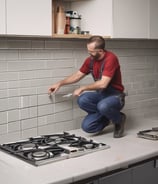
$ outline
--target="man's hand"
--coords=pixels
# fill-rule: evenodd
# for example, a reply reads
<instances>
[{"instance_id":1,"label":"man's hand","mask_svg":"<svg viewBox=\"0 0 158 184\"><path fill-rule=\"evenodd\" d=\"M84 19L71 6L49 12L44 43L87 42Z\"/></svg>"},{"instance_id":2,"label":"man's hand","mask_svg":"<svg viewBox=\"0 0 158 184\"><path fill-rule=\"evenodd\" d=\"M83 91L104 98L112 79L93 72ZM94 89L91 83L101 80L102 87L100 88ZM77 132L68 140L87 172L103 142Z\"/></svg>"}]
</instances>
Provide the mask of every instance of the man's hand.
<instances>
[{"instance_id":1,"label":"man's hand","mask_svg":"<svg viewBox=\"0 0 158 184\"><path fill-rule=\"evenodd\" d=\"M55 84L50 87L49 87L48 91L48 95L51 95L51 93L55 93L59 90L60 86L60 85L61 84L57 83Z\"/></svg>"},{"instance_id":2,"label":"man's hand","mask_svg":"<svg viewBox=\"0 0 158 184\"><path fill-rule=\"evenodd\" d=\"M80 94L84 91L81 87L77 89L73 92L73 96L78 96L82 95Z\"/></svg>"}]
</instances>

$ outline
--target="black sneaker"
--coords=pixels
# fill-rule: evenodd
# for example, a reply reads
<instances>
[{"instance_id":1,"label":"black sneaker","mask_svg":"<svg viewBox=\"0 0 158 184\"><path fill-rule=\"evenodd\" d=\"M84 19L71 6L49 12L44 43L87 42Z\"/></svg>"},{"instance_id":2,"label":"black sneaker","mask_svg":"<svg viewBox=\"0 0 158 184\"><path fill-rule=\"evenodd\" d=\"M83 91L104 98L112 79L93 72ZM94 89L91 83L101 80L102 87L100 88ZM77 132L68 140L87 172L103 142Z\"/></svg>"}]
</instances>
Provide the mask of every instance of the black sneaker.
<instances>
[{"instance_id":1,"label":"black sneaker","mask_svg":"<svg viewBox=\"0 0 158 184\"><path fill-rule=\"evenodd\" d=\"M126 115L125 114L121 112L122 119L120 123L119 124L115 124L114 135L113 134L114 138L118 138L123 137L124 129L124 127L126 119Z\"/></svg>"}]
</instances>

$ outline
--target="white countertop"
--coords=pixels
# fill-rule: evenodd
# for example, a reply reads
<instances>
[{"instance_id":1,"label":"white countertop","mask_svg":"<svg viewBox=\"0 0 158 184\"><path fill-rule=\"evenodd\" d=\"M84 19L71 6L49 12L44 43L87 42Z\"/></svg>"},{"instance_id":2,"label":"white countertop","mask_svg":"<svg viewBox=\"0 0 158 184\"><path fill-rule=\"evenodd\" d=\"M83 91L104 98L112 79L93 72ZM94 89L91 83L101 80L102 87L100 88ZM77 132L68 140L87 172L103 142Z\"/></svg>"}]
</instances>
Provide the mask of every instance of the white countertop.
<instances>
[{"instance_id":1,"label":"white countertop","mask_svg":"<svg viewBox=\"0 0 158 184\"><path fill-rule=\"evenodd\" d=\"M106 129L105 129L103 134L95 136L90 135L85 133L80 129L69 132L100 142L110 145L111 148L95 152L82 156L51 163L44 165L36 167L21 160L0 151L0 174L1 182L5 184L10 184L14 183L19 184L66 184L100 174L117 169L121 168L125 168L129 165L158 155L158 141L149 140L137 137L137 132L141 130L150 129L153 127L158 127L158 119L138 119L137 121L131 122L127 121L125 131L125 136L119 139L113 138L113 129L112 125Z\"/></svg>"}]
</instances>

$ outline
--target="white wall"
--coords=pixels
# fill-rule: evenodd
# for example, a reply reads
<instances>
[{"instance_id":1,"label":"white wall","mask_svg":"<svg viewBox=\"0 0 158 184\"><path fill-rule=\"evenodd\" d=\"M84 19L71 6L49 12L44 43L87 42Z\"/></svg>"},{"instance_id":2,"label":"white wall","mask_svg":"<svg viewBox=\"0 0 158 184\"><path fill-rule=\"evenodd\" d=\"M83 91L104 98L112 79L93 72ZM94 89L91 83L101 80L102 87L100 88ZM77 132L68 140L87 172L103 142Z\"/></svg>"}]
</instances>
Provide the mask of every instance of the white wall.
<instances>
[{"instance_id":1,"label":"white wall","mask_svg":"<svg viewBox=\"0 0 158 184\"><path fill-rule=\"evenodd\" d=\"M85 40L63 40L28 39L0 38L0 121L0 142L6 142L37 135L64 131L73 129L80 128L81 121L85 113L79 109L76 103L76 99L64 99L61 94L56 95L49 99L47 94L47 90L50 85L56 81L68 75L79 68L87 54ZM111 50L117 54L120 60L124 83L129 95L126 98L126 105L124 110L127 114L128 118L133 120L138 117L157 116L158 112L158 40L107 40L107 49ZM77 86L71 85L61 88L60 93L65 93L70 92ZM90 76L80 83L87 83L91 80Z\"/></svg>"}]
</instances>

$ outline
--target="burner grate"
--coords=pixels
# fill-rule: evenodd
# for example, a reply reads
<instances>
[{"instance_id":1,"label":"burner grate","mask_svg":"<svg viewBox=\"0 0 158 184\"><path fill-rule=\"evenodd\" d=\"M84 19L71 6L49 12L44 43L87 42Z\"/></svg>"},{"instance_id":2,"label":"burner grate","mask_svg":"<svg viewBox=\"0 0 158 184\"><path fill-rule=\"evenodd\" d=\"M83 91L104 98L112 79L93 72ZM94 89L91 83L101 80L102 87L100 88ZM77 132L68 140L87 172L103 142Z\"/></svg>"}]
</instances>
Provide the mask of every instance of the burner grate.
<instances>
[{"instance_id":1,"label":"burner grate","mask_svg":"<svg viewBox=\"0 0 158 184\"><path fill-rule=\"evenodd\" d=\"M44 135L37 137L32 137L26 140L15 142L0 145L0 149L8 153L33 165L37 166L61 160L79 156L93 152L109 148L109 146L103 143L98 143L92 140L89 140L85 138L80 136L76 136L75 134L70 134L66 132L60 134Z\"/></svg>"}]
</instances>

